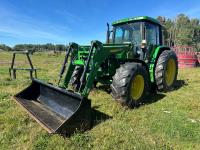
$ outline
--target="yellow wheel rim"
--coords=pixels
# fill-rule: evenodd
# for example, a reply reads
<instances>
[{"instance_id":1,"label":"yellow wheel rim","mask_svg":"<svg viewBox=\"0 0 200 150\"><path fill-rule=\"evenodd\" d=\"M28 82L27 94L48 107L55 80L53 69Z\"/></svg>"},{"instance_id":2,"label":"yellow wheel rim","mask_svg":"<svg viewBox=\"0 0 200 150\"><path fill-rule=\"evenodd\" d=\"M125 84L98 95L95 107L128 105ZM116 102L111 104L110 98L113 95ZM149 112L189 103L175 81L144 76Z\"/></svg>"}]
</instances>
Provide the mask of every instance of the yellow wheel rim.
<instances>
[{"instance_id":1,"label":"yellow wheel rim","mask_svg":"<svg viewBox=\"0 0 200 150\"><path fill-rule=\"evenodd\" d=\"M176 71L176 67L174 59L169 59L168 63L167 64L165 75L166 82L167 86L171 86L173 83L175 76Z\"/></svg>"},{"instance_id":2,"label":"yellow wheel rim","mask_svg":"<svg viewBox=\"0 0 200 150\"><path fill-rule=\"evenodd\" d=\"M140 99L141 95L142 96L144 89L144 79L142 75L136 75L134 79L132 80L130 92L131 93L131 97L133 100L137 100Z\"/></svg>"}]
</instances>

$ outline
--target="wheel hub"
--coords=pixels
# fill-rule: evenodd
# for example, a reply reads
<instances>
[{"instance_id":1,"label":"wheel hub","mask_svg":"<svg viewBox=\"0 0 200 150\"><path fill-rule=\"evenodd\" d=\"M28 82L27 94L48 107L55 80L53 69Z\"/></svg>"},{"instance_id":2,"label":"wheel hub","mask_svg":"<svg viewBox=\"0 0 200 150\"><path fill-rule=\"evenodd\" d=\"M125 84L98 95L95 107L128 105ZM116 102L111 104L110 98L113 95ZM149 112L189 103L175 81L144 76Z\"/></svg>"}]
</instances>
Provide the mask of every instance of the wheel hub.
<instances>
[{"instance_id":1,"label":"wheel hub","mask_svg":"<svg viewBox=\"0 0 200 150\"><path fill-rule=\"evenodd\" d=\"M131 90L130 88L131 92L130 91L131 95L131 98L134 100L139 100L142 95L142 94L144 90L144 79L142 75L136 75L131 84Z\"/></svg>"},{"instance_id":2,"label":"wheel hub","mask_svg":"<svg viewBox=\"0 0 200 150\"><path fill-rule=\"evenodd\" d=\"M167 86L171 86L174 80L176 71L176 67L174 59L169 59L169 61L167 63L167 67L165 75L166 82Z\"/></svg>"}]
</instances>

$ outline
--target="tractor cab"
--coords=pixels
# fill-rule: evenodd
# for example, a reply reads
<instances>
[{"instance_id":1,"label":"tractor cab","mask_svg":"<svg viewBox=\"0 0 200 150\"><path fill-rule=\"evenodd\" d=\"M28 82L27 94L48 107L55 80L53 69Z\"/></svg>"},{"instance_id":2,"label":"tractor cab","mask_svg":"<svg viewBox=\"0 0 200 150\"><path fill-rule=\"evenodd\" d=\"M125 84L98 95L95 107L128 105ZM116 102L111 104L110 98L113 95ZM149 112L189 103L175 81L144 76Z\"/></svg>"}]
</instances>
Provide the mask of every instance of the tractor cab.
<instances>
[{"instance_id":1,"label":"tractor cab","mask_svg":"<svg viewBox=\"0 0 200 150\"><path fill-rule=\"evenodd\" d=\"M107 33L113 33L112 35L112 39L106 40L109 42L107 43L120 44L127 44L129 43L134 45L134 50L138 56L139 57L140 55L140 59L144 60L145 55L147 56L153 48L159 45L162 45L162 27L160 23L156 20L150 17L145 16L143 17L129 18L116 21L112 23L113 26L113 30Z\"/></svg>"},{"instance_id":2,"label":"tractor cab","mask_svg":"<svg viewBox=\"0 0 200 150\"><path fill-rule=\"evenodd\" d=\"M160 45L162 45L162 36L161 32L162 32L160 23L156 20L152 18L145 16L143 17L129 18L113 22L112 24L113 26L113 31L112 29L113 34L112 35L112 39L109 40L110 43L117 44L123 44L132 43L137 48L141 48L141 46Z\"/></svg>"}]
</instances>

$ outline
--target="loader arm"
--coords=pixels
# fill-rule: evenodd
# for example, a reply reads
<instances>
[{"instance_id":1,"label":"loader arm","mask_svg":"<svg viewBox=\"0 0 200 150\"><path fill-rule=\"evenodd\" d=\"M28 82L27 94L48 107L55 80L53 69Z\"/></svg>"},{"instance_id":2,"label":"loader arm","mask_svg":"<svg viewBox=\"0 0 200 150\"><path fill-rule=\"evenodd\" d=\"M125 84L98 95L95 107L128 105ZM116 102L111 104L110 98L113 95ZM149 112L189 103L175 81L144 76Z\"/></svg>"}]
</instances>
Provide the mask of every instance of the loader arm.
<instances>
[{"instance_id":1,"label":"loader arm","mask_svg":"<svg viewBox=\"0 0 200 150\"><path fill-rule=\"evenodd\" d=\"M59 76L60 78L58 84L59 87L64 88L66 89L68 86L68 84L71 78L70 78L75 68L75 66L71 63L73 63L73 59L77 56L78 50L78 44L74 43L70 43L69 46L69 48L67 52L66 53L66 54L63 65L61 69L60 75ZM63 74L64 74L67 62L68 62L68 59L70 54L71 54L70 61L67 72L65 76L63 84L60 84L60 80L61 80Z\"/></svg>"},{"instance_id":2,"label":"loader arm","mask_svg":"<svg viewBox=\"0 0 200 150\"><path fill-rule=\"evenodd\" d=\"M87 55L87 60L84 61L84 69L83 73L81 77L81 85L79 90L79 94L82 96L87 98L91 89L99 68L101 65L109 56L119 54L127 54L127 51L129 51L131 47L131 44L102 44L101 42L97 41L92 41L91 44L88 56ZM77 49L72 52L73 53L73 57L72 57L69 65L68 70L64 79L63 87L66 88L67 88L73 72L76 65L74 63L74 58L77 57L78 51Z\"/></svg>"}]
</instances>

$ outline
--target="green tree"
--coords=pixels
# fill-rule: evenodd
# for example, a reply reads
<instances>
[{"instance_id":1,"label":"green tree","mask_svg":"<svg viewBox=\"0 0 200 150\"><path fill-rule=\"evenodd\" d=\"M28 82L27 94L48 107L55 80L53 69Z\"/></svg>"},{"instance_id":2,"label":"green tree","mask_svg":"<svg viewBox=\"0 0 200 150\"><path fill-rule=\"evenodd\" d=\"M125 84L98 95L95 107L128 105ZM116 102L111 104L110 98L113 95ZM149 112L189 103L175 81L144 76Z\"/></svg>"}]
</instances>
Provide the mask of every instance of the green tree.
<instances>
[{"instance_id":1,"label":"green tree","mask_svg":"<svg viewBox=\"0 0 200 150\"><path fill-rule=\"evenodd\" d=\"M179 45L192 45L192 28L191 23L189 17L185 16L184 14L181 14L177 16L176 21L175 27L176 31L175 33L176 35L176 44Z\"/></svg>"},{"instance_id":2,"label":"green tree","mask_svg":"<svg viewBox=\"0 0 200 150\"><path fill-rule=\"evenodd\" d=\"M164 44L165 44L169 46L177 45L175 46L183 45L190 46L194 46L196 50L200 51L200 20L198 19L189 18L189 17L183 14L179 14L174 20L160 16L157 18L164 27Z\"/></svg>"}]
</instances>

